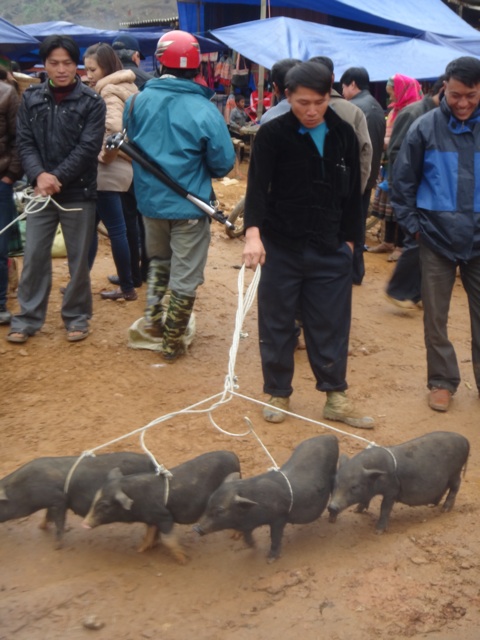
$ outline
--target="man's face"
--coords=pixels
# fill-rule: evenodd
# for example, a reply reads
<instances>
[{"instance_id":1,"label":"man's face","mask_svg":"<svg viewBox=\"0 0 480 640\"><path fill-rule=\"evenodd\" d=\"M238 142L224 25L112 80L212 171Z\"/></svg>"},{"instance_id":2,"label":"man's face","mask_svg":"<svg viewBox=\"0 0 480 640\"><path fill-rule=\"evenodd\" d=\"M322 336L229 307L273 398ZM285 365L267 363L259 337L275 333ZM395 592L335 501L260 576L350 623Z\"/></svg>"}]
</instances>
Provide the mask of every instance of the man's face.
<instances>
[{"instance_id":1,"label":"man's face","mask_svg":"<svg viewBox=\"0 0 480 640\"><path fill-rule=\"evenodd\" d=\"M300 86L293 92L287 90L286 94L293 113L305 128L314 128L324 121L324 116L330 101L330 94L328 93L323 95L311 89Z\"/></svg>"},{"instance_id":2,"label":"man's face","mask_svg":"<svg viewBox=\"0 0 480 640\"><path fill-rule=\"evenodd\" d=\"M358 90L355 82L351 82L349 85L343 84L342 85L342 93L344 98L348 100L351 100L358 92Z\"/></svg>"},{"instance_id":3,"label":"man's face","mask_svg":"<svg viewBox=\"0 0 480 640\"><path fill-rule=\"evenodd\" d=\"M446 101L453 114L458 120L463 121L469 119L478 106L480 99L480 82L472 87L469 87L458 80L451 78L444 83Z\"/></svg>"},{"instance_id":4,"label":"man's face","mask_svg":"<svg viewBox=\"0 0 480 640\"><path fill-rule=\"evenodd\" d=\"M61 87L65 87L73 83L77 72L77 66L66 49L61 48L57 48L53 49L45 61L45 69L49 78L53 82L54 86Z\"/></svg>"}]
</instances>

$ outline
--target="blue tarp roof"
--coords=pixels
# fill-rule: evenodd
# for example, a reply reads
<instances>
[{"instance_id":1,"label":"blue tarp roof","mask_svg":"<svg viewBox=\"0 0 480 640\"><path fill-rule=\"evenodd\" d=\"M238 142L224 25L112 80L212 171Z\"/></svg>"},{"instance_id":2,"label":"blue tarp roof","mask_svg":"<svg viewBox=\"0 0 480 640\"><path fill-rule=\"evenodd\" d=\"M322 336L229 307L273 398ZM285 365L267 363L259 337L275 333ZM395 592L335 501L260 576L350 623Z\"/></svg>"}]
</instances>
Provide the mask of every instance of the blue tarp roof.
<instances>
[{"instance_id":1,"label":"blue tarp roof","mask_svg":"<svg viewBox=\"0 0 480 640\"><path fill-rule=\"evenodd\" d=\"M150 27L138 29L118 30L101 30L64 21L51 21L46 22L23 25L22 29L29 34L36 37L40 41L53 34L69 35L76 41L82 51L89 46L99 42L106 42L111 44L116 37L123 33L129 33L137 38L142 52L146 59L141 66L148 71L152 70L155 65L154 55L157 43L162 34L170 30L157 27ZM212 39L196 36L199 40L201 51L205 53L225 49L223 45Z\"/></svg>"},{"instance_id":2,"label":"blue tarp roof","mask_svg":"<svg viewBox=\"0 0 480 640\"><path fill-rule=\"evenodd\" d=\"M77 43L80 47L86 47L99 42L104 42L111 43L116 37L122 33L128 33L134 36L138 39L142 52L146 56L153 55L155 51L158 40L162 34L170 30L157 27L151 27L135 29L119 30L102 30L63 21L51 21L53 22L34 23L21 26L25 31L38 39L42 40L49 35L54 34L58 34L69 35L74 38ZM199 40L202 52L221 50L221 46L215 41L197 36Z\"/></svg>"},{"instance_id":3,"label":"blue tarp roof","mask_svg":"<svg viewBox=\"0 0 480 640\"><path fill-rule=\"evenodd\" d=\"M283 58L290 57L306 60L313 56L322 55L330 56L335 66L335 74L338 79L346 69L352 66L363 66L368 70L371 81L385 81L396 72L419 79L435 78L444 72L446 66L451 60L467 53L445 45L439 46L418 38L404 37L352 31L300 20L282 17L253 21L213 30L212 34L231 48L253 61L267 68L271 68L273 63Z\"/></svg>"},{"instance_id":4,"label":"blue tarp roof","mask_svg":"<svg viewBox=\"0 0 480 640\"><path fill-rule=\"evenodd\" d=\"M0 17L0 53L7 55L7 56L13 52L22 52L30 50L39 44L37 40L26 32Z\"/></svg>"},{"instance_id":5,"label":"blue tarp roof","mask_svg":"<svg viewBox=\"0 0 480 640\"><path fill-rule=\"evenodd\" d=\"M414 35L419 35L425 31L451 37L475 37L476 31L440 0L274 0L269 0L270 6L309 10L345 19L385 28L395 32ZM200 3L195 0L179 0L177 4L179 9L180 29L203 31L212 27L204 24L204 5L214 3L221 5L235 4L258 5L258 17L260 17L260 0L211 0L204 0Z\"/></svg>"}]
</instances>

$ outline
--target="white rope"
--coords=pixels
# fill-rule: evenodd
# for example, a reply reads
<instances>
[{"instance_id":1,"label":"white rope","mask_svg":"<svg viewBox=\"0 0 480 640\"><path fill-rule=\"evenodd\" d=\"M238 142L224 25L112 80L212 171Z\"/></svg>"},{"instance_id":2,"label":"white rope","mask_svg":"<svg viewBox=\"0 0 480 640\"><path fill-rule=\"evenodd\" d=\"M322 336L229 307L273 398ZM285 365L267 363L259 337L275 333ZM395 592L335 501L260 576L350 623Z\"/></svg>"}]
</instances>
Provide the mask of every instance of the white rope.
<instances>
[{"instance_id":1,"label":"white rope","mask_svg":"<svg viewBox=\"0 0 480 640\"><path fill-rule=\"evenodd\" d=\"M398 466L396 458L393 452L388 447L384 447L380 445L378 445L373 442L366 447L368 448L366 449L375 447L383 449L389 453L393 460L394 466L394 473L396 473Z\"/></svg>"},{"instance_id":2,"label":"white rope","mask_svg":"<svg viewBox=\"0 0 480 640\"><path fill-rule=\"evenodd\" d=\"M235 390L239 387L235 373L235 366L244 320L254 300L261 273L260 265L255 271L254 275L245 295L244 294L244 286L245 264L239 271L238 282L238 302L232 344L229 351L228 373L225 379L223 391L182 409L157 418L146 425L121 436L115 438L88 451L84 452L72 469L69 475L68 481L74 468L85 455L95 455L95 451L108 447L134 435L140 434L141 446L152 461L156 469L156 473L165 475L167 498L168 500L168 480L172 476L164 466L159 464L144 443L144 435L147 430L171 418L184 414L208 414L211 424L222 434L232 437L243 437L253 435L273 464L273 470L281 472L284 476L289 486L291 501L290 510L293 505L293 492L288 479L281 471L273 458L253 428L252 422L246 417L244 418L248 426L248 430L241 433L233 433L221 428L215 421L212 414L215 410L236 397L264 406L271 406L267 403L244 395ZM334 432L356 439L365 443L369 446L379 446L365 438L330 425L286 410L282 410L285 414ZM396 469L396 461L392 452L387 449L394 460ZM207 403L211 403L207 408L199 408Z\"/></svg>"},{"instance_id":3,"label":"white rope","mask_svg":"<svg viewBox=\"0 0 480 640\"><path fill-rule=\"evenodd\" d=\"M24 219L29 215L42 211L51 203L62 211L82 211L82 208L66 208L57 203L52 196L45 196L35 195L33 188L29 187L23 191L23 195L26 201L24 211L0 231L0 235L4 233L6 230L17 222Z\"/></svg>"},{"instance_id":4,"label":"white rope","mask_svg":"<svg viewBox=\"0 0 480 640\"><path fill-rule=\"evenodd\" d=\"M167 506L169 496L170 484L170 479L174 477L171 472L162 464L159 464L154 456L151 452L147 447L144 440L145 435L145 431L142 431L140 439L141 444L143 449L150 459L154 465L156 470L155 473L158 476L162 474L165 480L164 501L164 506Z\"/></svg>"},{"instance_id":5,"label":"white rope","mask_svg":"<svg viewBox=\"0 0 480 640\"><path fill-rule=\"evenodd\" d=\"M84 451L77 459L71 468L69 472L65 481L64 488L64 493L68 495L69 485L72 477L75 470L83 458L88 456L95 457L94 451Z\"/></svg>"}]
</instances>

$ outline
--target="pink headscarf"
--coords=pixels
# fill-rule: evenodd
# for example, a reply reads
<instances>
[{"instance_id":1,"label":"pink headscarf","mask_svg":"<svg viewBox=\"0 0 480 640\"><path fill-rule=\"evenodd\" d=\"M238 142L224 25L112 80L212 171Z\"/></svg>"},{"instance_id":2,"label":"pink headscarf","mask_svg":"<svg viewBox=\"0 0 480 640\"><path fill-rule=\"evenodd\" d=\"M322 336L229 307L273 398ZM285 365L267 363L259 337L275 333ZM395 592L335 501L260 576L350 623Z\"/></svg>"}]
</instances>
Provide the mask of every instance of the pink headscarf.
<instances>
[{"instance_id":1,"label":"pink headscarf","mask_svg":"<svg viewBox=\"0 0 480 640\"><path fill-rule=\"evenodd\" d=\"M394 101L390 103L389 108L391 111L391 125L394 121L399 112L406 106L422 99L423 95L421 87L417 80L398 73L393 76Z\"/></svg>"}]
</instances>

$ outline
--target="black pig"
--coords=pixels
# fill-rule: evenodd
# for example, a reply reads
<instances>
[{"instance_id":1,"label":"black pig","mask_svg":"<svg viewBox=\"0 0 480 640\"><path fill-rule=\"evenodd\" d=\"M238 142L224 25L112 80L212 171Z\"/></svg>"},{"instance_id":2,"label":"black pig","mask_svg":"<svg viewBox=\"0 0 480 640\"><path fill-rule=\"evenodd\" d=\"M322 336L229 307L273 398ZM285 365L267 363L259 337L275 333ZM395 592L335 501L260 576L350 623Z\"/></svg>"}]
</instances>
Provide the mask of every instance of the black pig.
<instances>
[{"instance_id":1,"label":"black pig","mask_svg":"<svg viewBox=\"0 0 480 640\"><path fill-rule=\"evenodd\" d=\"M263 525L270 525L271 545L268 558L273 561L280 555L281 541L286 523L299 524L309 523L319 518L327 505L332 489L338 458L338 441L334 435L324 435L305 440L297 446L289 460L277 471L273 470L252 478L242 480L229 478L213 493L204 514L194 529L200 535L226 529L234 529L243 533L246 543L250 546L254 546L252 534L253 530Z\"/></svg>"},{"instance_id":2,"label":"black pig","mask_svg":"<svg viewBox=\"0 0 480 640\"><path fill-rule=\"evenodd\" d=\"M124 476L117 470L112 471L106 484L98 491L90 510L83 522L86 529L114 522L143 522L149 526L149 532L138 551L144 551L154 545L159 531L162 535L161 540L178 562L184 564L187 558L173 530L174 523L191 524L197 521L204 511L209 497L230 473L240 474L240 465L237 455L228 451L215 451L204 454L171 469L172 477L168 482L168 497L165 505L165 477L147 473Z\"/></svg>"},{"instance_id":3,"label":"black pig","mask_svg":"<svg viewBox=\"0 0 480 640\"><path fill-rule=\"evenodd\" d=\"M96 492L104 484L110 470L117 467L127 474L145 471L153 471L154 467L148 456L141 454L128 452L103 454L94 457L86 456L77 465L70 479L67 493L65 493L65 483L72 467L78 460L77 456L59 457L45 457L32 460L0 480L0 522L25 517L41 509L47 509L46 517L41 527L45 529L49 521L55 522L57 547L61 545L65 525L66 513L69 508L81 517L87 514Z\"/></svg>"},{"instance_id":4,"label":"black pig","mask_svg":"<svg viewBox=\"0 0 480 640\"><path fill-rule=\"evenodd\" d=\"M449 511L453 508L456 496L460 486L462 469L466 464L469 453L469 441L460 434L449 432L432 432L399 445L386 448L377 446L367 448L350 459L342 456L335 481L335 486L329 507L330 521L335 522L337 514L353 504L358 504L357 512L362 512L368 508L370 500L376 495L382 495L381 512L376 527L377 533L382 533L386 530L393 505L396 501L411 506L438 504L448 489L448 494L442 507L442 511Z\"/></svg>"}]
</instances>

